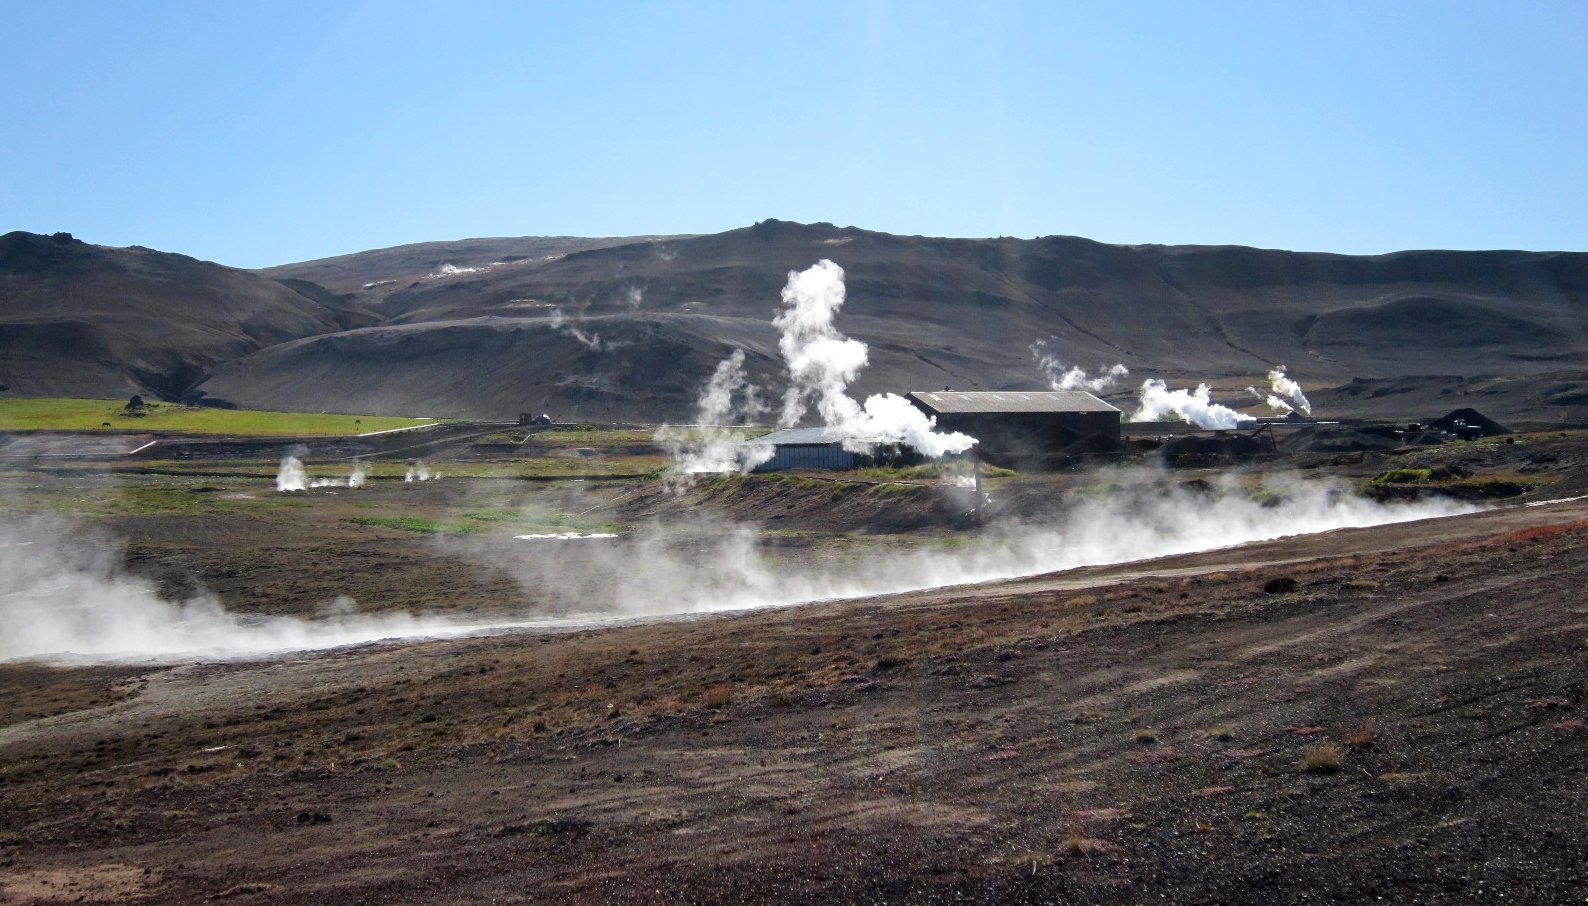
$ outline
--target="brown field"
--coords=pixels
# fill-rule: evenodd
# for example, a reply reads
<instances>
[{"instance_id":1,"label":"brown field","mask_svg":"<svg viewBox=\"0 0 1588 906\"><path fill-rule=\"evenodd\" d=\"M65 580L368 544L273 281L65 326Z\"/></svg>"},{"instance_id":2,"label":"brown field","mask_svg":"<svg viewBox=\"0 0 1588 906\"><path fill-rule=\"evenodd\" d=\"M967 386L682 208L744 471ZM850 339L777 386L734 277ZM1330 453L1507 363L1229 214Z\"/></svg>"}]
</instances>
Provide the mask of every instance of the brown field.
<instances>
[{"instance_id":1,"label":"brown field","mask_svg":"<svg viewBox=\"0 0 1588 906\"><path fill-rule=\"evenodd\" d=\"M1475 514L1299 536L1210 551L970 585L778 608L351 647L246 660L64 666L24 661L0 665L0 903L984 902L1460 902L1581 902L1588 893L1588 714L1588 500L1520 506L1582 494L1588 438L1572 433L1335 460L1261 464L1362 484L1390 470L1464 463L1465 481L1526 478L1530 491ZM216 459L154 469L115 459L89 465L12 461L3 477L13 513L68 513L124 542L122 562L171 597L206 589L243 614L313 615L340 593L371 612L417 611L478 619L579 610L507 567L512 534L554 530L635 532L661 519L705 538L725 524L751 524L769 565L858 571L897 552L953 552L1004 522L1040 519L1046 501L1092 494L1119 475L1084 471L1002 481L989 527L958 525L937 491L917 485L825 481L823 476L710 483L675 497L650 480L568 482L468 476L479 445L437 460L458 477L276 495L255 469ZM1214 477L1207 471L1163 473L1165 486ZM579 593L599 598L605 585L586 576Z\"/></svg>"}]
</instances>

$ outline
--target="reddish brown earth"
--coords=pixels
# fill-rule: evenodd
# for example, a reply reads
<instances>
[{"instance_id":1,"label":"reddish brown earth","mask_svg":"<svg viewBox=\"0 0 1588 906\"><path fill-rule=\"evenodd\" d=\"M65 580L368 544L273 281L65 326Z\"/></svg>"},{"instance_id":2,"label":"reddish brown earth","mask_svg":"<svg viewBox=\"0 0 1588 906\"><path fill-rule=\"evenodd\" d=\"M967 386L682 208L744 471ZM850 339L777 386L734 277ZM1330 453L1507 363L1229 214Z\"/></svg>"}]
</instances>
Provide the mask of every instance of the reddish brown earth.
<instances>
[{"instance_id":1,"label":"reddish brown earth","mask_svg":"<svg viewBox=\"0 0 1588 906\"><path fill-rule=\"evenodd\" d=\"M1582 901L1587 894L1588 719L1588 500L1298 538L1164 560L872 599L569 632L370 646L249 663L192 664L173 668L0 665L0 902L235 903L630 902L1323 902ZM1311 774L1300 767L1309 746L1337 746L1338 770Z\"/></svg>"}]
</instances>

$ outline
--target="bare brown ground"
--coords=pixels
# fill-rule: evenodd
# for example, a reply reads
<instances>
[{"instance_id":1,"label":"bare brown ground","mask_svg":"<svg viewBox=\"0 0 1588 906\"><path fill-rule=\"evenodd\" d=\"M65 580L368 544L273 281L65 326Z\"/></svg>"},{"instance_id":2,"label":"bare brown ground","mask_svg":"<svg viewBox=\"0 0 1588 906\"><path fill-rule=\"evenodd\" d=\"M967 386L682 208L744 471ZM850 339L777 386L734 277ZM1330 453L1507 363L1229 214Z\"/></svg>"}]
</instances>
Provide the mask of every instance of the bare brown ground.
<instances>
[{"instance_id":1,"label":"bare brown ground","mask_svg":"<svg viewBox=\"0 0 1588 906\"><path fill-rule=\"evenodd\" d=\"M1145 563L864 600L585 631L373 646L275 660L155 669L0 666L0 902L240 903L627 902L1441 902L1486 899L1496 891L1517 902L1580 902L1588 895L1584 705L1588 668L1588 501L1297 538ZM1300 763L1320 743L1336 746L1338 771L1307 773ZM1294 579L1292 590L1264 592L1273 578Z\"/></svg>"}]
</instances>

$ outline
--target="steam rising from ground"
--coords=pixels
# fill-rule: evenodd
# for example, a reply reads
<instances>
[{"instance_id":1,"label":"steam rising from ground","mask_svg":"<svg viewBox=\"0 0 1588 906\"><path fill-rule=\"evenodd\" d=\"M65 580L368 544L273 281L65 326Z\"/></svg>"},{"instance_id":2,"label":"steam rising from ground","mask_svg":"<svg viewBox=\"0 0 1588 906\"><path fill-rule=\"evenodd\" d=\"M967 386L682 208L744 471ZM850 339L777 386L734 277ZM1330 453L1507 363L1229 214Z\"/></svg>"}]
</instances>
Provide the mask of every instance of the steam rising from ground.
<instances>
[{"instance_id":1,"label":"steam rising from ground","mask_svg":"<svg viewBox=\"0 0 1588 906\"><path fill-rule=\"evenodd\" d=\"M780 426L796 426L813 403L830 435L841 439L845 450L867 452L878 442L904 442L930 458L967 451L977 441L962 433L937 434L934 420L902 397L889 393L870 396L862 405L849 396L846 389L868 362L867 345L840 333L832 323L846 296L843 269L825 258L803 272L791 272L781 295L785 308L772 322L781 331L780 349L790 374L790 385L785 392Z\"/></svg>"},{"instance_id":2,"label":"steam rising from ground","mask_svg":"<svg viewBox=\"0 0 1588 906\"><path fill-rule=\"evenodd\" d=\"M1049 350L1047 341L1039 340L1031 345L1030 350L1051 389L1058 391L1082 390L1094 393L1101 393L1109 389L1121 379L1129 375L1129 369L1122 364L1100 367L1096 377L1091 376L1079 366L1066 367L1055 353Z\"/></svg>"},{"instance_id":3,"label":"steam rising from ground","mask_svg":"<svg viewBox=\"0 0 1588 906\"><path fill-rule=\"evenodd\" d=\"M462 538L483 566L508 572L523 586L526 602L488 625L401 615L358 614L345 599L321 618L263 617L230 613L208 594L177 602L162 600L152 582L124 573L116 547L57 520L38 518L0 522L0 660L74 654L85 660L165 657L201 652L208 656L240 656L299 649L323 648L382 639L784 605L914 590L1205 550L1290 535L1451 515L1476 508L1448 501L1382 505L1319 482L1275 481L1255 489L1232 480L1209 491L1170 486L1161 476L1118 475L1124 489L1075 504L1045 523L992 529L959 548L936 547L898 555L869 550L861 561L830 558L817 565L785 566L770 556L754 526L652 526L635 534L595 544L528 544L512 539Z\"/></svg>"},{"instance_id":4,"label":"steam rising from ground","mask_svg":"<svg viewBox=\"0 0 1588 906\"><path fill-rule=\"evenodd\" d=\"M875 595L1030 575L1090 565L1126 562L1352 526L1368 526L1474 511L1473 506L1447 501L1384 505L1357 496L1347 488L1283 479L1255 489L1231 480L1209 490L1188 489L1138 477L1125 489L1074 504L1048 524L1012 525L991 529L963 547L947 548L930 545L911 553L866 552L858 562L833 560L820 566L788 566L775 561L775 550L761 546L755 527L712 524L694 530L656 525L609 545L584 545L510 557L483 550L480 558L509 573L556 614L595 613L597 617L632 617L751 608Z\"/></svg>"},{"instance_id":5,"label":"steam rising from ground","mask_svg":"<svg viewBox=\"0 0 1588 906\"><path fill-rule=\"evenodd\" d=\"M298 457L307 453L307 448L298 445L292 448L282 459L275 481L276 491L281 492L303 491L308 488L334 487L343 486L351 488L359 488L364 486L369 472L369 466L361 460L354 460L350 473L346 479L320 478L310 478L304 465Z\"/></svg>"},{"instance_id":6,"label":"steam rising from ground","mask_svg":"<svg viewBox=\"0 0 1588 906\"><path fill-rule=\"evenodd\" d=\"M696 404L696 425L685 427L662 426L656 433L656 440L668 449L670 459L669 476L675 488L691 474L733 471L749 471L772 457L771 445L740 442L738 434L724 426L747 423L767 411L766 405L760 400L758 390L747 378L744 369L745 353L736 348L728 358L719 363Z\"/></svg>"},{"instance_id":7,"label":"steam rising from ground","mask_svg":"<svg viewBox=\"0 0 1588 906\"><path fill-rule=\"evenodd\" d=\"M1160 379L1147 379L1140 389L1139 408L1129 417L1129 421L1183 421L1203 429L1230 429L1239 427L1244 423L1253 423L1255 419L1228 407L1212 402L1210 386L1204 383L1191 390L1182 389L1170 390L1166 382Z\"/></svg>"},{"instance_id":8,"label":"steam rising from ground","mask_svg":"<svg viewBox=\"0 0 1588 906\"><path fill-rule=\"evenodd\" d=\"M114 543L57 518L36 517L0 522L0 626L0 661L46 656L94 661L161 658L177 654L231 656L332 647L395 637L443 634L459 630L446 620L401 614L362 615L350 599L337 598L315 619L237 614L226 610L212 595L200 595L180 602L163 599L152 581L127 574L121 567L121 553Z\"/></svg>"},{"instance_id":9,"label":"steam rising from ground","mask_svg":"<svg viewBox=\"0 0 1588 906\"><path fill-rule=\"evenodd\" d=\"M404 478L404 482L422 482L441 478L440 472L433 472L425 461L419 460L407 469Z\"/></svg>"},{"instance_id":10,"label":"steam rising from ground","mask_svg":"<svg viewBox=\"0 0 1588 906\"><path fill-rule=\"evenodd\" d=\"M601 352L605 347L599 334L594 332L587 333L577 325L570 321L560 308L553 308L550 318L550 324L553 329L564 333L572 337L588 349L594 352Z\"/></svg>"}]
</instances>

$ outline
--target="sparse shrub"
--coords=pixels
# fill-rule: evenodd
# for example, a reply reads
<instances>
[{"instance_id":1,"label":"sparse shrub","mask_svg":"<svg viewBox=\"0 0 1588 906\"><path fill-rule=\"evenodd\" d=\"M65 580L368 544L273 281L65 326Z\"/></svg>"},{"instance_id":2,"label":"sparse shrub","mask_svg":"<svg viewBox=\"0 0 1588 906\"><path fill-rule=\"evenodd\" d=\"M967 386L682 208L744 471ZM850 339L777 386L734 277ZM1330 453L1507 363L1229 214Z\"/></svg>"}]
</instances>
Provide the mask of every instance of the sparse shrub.
<instances>
[{"instance_id":1,"label":"sparse shrub","mask_svg":"<svg viewBox=\"0 0 1588 906\"><path fill-rule=\"evenodd\" d=\"M1158 737L1155 731L1149 728L1142 728L1135 731L1134 738L1137 743L1145 745L1157 742Z\"/></svg>"},{"instance_id":2,"label":"sparse shrub","mask_svg":"<svg viewBox=\"0 0 1588 906\"><path fill-rule=\"evenodd\" d=\"M1228 741L1233 738L1233 734L1229 727L1220 726L1211 728L1206 731L1208 737L1214 740L1221 741Z\"/></svg>"},{"instance_id":3,"label":"sparse shrub","mask_svg":"<svg viewBox=\"0 0 1588 906\"><path fill-rule=\"evenodd\" d=\"M1068 856L1090 857L1112 849L1112 844L1102 839L1087 837L1080 833L1076 832L1065 837L1060 846L1061 852Z\"/></svg>"},{"instance_id":4,"label":"sparse shrub","mask_svg":"<svg viewBox=\"0 0 1588 906\"><path fill-rule=\"evenodd\" d=\"M702 695L703 702L707 708L718 709L726 707L732 700L732 688L730 684L723 683L706 690Z\"/></svg>"},{"instance_id":5,"label":"sparse shrub","mask_svg":"<svg viewBox=\"0 0 1588 906\"><path fill-rule=\"evenodd\" d=\"M1342 770L1344 751L1337 744L1325 741L1311 745L1304 752L1300 764L1301 770L1313 774L1331 774Z\"/></svg>"},{"instance_id":6,"label":"sparse shrub","mask_svg":"<svg viewBox=\"0 0 1588 906\"><path fill-rule=\"evenodd\" d=\"M1369 718L1356 730L1347 733L1344 737L1345 743L1350 747L1360 749L1372 746L1376 738L1376 723L1373 719Z\"/></svg>"},{"instance_id":7,"label":"sparse shrub","mask_svg":"<svg viewBox=\"0 0 1588 906\"><path fill-rule=\"evenodd\" d=\"M1270 594L1282 594L1295 591L1298 586L1297 581L1293 578L1286 576L1281 576L1268 580L1263 587L1264 592Z\"/></svg>"}]
</instances>

